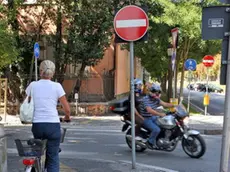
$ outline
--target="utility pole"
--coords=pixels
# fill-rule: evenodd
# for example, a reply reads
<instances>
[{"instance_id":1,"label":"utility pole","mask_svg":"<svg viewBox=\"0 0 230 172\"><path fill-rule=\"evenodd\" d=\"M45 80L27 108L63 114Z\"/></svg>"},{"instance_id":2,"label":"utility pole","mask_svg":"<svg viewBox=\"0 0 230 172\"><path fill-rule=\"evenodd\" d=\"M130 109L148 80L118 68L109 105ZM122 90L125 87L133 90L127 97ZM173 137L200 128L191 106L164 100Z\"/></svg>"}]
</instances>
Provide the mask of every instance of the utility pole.
<instances>
[{"instance_id":1,"label":"utility pole","mask_svg":"<svg viewBox=\"0 0 230 172\"><path fill-rule=\"evenodd\" d=\"M230 142L230 106L229 108L230 100L230 88L229 90L230 82L230 45L230 33L228 33L228 42L224 42L226 40L223 40L223 45L224 43L228 43L228 58L226 62L227 68L227 79L226 86L225 103L224 119L223 130L222 140L221 155L220 168L220 172L229 172L229 160Z\"/></svg>"}]
</instances>

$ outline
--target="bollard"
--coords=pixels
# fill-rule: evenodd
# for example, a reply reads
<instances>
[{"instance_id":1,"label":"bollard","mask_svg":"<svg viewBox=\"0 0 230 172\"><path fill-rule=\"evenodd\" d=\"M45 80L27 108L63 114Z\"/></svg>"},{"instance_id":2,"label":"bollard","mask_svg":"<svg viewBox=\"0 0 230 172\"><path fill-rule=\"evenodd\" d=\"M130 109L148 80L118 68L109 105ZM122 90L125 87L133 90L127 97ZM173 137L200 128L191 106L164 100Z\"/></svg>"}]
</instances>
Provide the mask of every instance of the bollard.
<instances>
[{"instance_id":1,"label":"bollard","mask_svg":"<svg viewBox=\"0 0 230 172\"><path fill-rule=\"evenodd\" d=\"M4 130L4 126L0 124L0 172L7 172L7 140Z\"/></svg>"}]
</instances>

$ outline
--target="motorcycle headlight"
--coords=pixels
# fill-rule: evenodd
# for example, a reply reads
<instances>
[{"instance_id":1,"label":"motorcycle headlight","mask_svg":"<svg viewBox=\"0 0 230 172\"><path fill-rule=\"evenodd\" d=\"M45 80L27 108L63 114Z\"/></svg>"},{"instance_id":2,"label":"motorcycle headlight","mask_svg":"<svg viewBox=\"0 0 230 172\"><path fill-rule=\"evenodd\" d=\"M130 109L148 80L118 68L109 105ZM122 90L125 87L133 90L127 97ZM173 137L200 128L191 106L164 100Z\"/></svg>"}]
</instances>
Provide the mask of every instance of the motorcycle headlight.
<instances>
[{"instance_id":1,"label":"motorcycle headlight","mask_svg":"<svg viewBox=\"0 0 230 172\"><path fill-rule=\"evenodd\" d=\"M189 118L187 117L186 117L183 119L184 125L188 126L189 122Z\"/></svg>"}]
</instances>

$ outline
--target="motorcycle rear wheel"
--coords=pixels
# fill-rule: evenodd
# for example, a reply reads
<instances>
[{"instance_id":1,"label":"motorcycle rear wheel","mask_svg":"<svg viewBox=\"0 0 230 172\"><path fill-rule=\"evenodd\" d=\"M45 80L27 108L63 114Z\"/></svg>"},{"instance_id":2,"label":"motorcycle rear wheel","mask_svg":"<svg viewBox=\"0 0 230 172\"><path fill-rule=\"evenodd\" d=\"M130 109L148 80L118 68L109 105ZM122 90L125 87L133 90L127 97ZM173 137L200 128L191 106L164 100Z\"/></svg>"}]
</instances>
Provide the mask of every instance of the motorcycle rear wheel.
<instances>
[{"instance_id":1,"label":"motorcycle rear wheel","mask_svg":"<svg viewBox=\"0 0 230 172\"><path fill-rule=\"evenodd\" d=\"M186 140L183 136L182 141L182 147L185 153L192 158L197 158L197 159L203 156L206 150L206 145L204 140L201 135L190 135ZM196 147L198 147L196 143L194 142L197 141L198 141L200 146L201 146L200 152L199 150L196 154L192 154L199 148Z\"/></svg>"},{"instance_id":2,"label":"motorcycle rear wheel","mask_svg":"<svg viewBox=\"0 0 230 172\"><path fill-rule=\"evenodd\" d=\"M125 139L126 137L126 142L130 149L132 149L132 141L130 141L127 137L127 135L131 135L131 128L127 131L126 135ZM136 152L143 152L147 149L136 144Z\"/></svg>"}]
</instances>

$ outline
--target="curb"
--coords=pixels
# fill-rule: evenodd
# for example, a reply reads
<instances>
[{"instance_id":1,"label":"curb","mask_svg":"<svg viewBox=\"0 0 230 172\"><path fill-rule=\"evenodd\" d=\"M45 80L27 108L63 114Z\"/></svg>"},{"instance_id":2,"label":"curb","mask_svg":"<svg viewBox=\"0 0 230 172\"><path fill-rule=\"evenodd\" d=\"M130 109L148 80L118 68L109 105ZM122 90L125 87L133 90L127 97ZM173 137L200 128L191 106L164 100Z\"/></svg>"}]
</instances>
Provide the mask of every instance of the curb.
<instances>
[{"instance_id":1,"label":"curb","mask_svg":"<svg viewBox=\"0 0 230 172\"><path fill-rule=\"evenodd\" d=\"M222 129L218 129L214 130L210 129L211 130L207 129L201 130L203 129L199 130L198 128L197 132L198 130L201 134L208 135L222 135L223 131Z\"/></svg>"}]
</instances>

